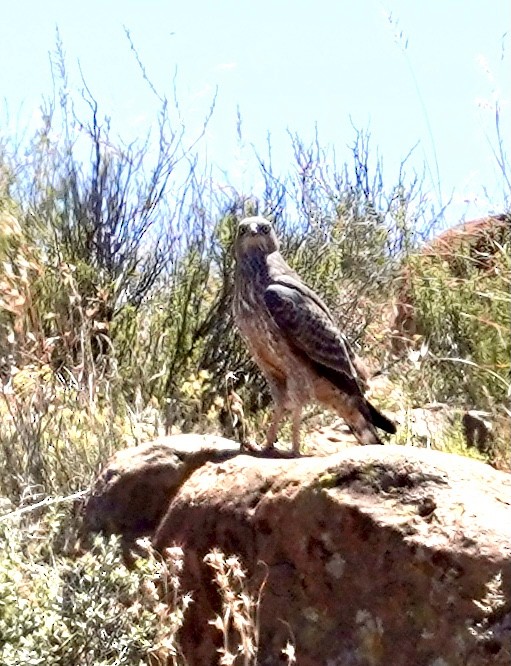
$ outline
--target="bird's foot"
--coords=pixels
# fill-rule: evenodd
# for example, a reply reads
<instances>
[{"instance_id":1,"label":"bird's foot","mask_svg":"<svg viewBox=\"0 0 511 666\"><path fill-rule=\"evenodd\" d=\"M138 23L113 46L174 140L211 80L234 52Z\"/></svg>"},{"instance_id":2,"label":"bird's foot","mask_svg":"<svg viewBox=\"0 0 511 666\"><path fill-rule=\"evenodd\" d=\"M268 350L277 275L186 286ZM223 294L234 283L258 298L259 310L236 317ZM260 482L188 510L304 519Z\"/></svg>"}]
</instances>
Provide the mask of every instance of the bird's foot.
<instances>
[{"instance_id":1,"label":"bird's foot","mask_svg":"<svg viewBox=\"0 0 511 666\"><path fill-rule=\"evenodd\" d=\"M240 444L240 451L242 452L244 451L258 453L265 451L265 447L259 446L254 439L244 439Z\"/></svg>"},{"instance_id":2,"label":"bird's foot","mask_svg":"<svg viewBox=\"0 0 511 666\"><path fill-rule=\"evenodd\" d=\"M294 450L290 451L275 447L275 443L267 443L265 448L263 450L266 456L270 458L283 458L287 459L290 458L299 457L300 454L295 452Z\"/></svg>"}]
</instances>

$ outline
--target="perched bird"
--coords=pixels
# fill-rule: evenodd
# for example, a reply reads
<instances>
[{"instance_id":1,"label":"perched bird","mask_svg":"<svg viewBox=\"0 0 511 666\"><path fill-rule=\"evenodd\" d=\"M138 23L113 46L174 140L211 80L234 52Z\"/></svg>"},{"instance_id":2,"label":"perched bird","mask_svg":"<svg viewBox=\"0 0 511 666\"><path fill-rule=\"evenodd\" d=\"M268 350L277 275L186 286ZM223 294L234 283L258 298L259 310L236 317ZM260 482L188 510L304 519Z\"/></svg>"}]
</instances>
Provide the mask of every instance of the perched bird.
<instances>
[{"instance_id":1,"label":"perched bird","mask_svg":"<svg viewBox=\"0 0 511 666\"><path fill-rule=\"evenodd\" d=\"M235 273L233 310L236 324L252 355L268 382L275 405L272 422L267 433L267 448L273 447L277 438L279 426L286 412L290 412L292 421L292 447L295 454L299 455L301 414L305 404L315 401L337 412L345 421L359 442L363 444L382 444L375 428L391 433L396 433L396 426L364 398L367 374L362 364L337 326L327 306L315 292L307 286L286 262L279 251L279 243L271 223L262 216L244 218L239 224L234 244L236 266Z\"/></svg>"}]
</instances>

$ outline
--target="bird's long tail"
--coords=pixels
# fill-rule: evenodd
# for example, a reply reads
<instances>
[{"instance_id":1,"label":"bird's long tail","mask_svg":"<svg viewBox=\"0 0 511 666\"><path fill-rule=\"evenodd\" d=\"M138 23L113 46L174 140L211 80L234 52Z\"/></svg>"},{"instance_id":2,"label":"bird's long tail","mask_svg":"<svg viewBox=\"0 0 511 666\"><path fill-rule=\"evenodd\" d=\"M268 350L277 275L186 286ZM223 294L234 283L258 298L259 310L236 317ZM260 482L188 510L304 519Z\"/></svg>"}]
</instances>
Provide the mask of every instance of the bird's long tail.
<instances>
[{"instance_id":1,"label":"bird's long tail","mask_svg":"<svg viewBox=\"0 0 511 666\"><path fill-rule=\"evenodd\" d=\"M396 432L394 424L369 403L360 393L355 395L340 391L330 383L320 381L316 386L316 397L320 403L332 409L343 419L359 442L364 445L372 445L383 444L377 432L377 427L389 432Z\"/></svg>"},{"instance_id":2,"label":"bird's long tail","mask_svg":"<svg viewBox=\"0 0 511 666\"><path fill-rule=\"evenodd\" d=\"M357 381L333 369L319 364L314 364L317 370L330 383L319 383L316 387L316 396L320 403L326 404L335 410L346 422L357 439L363 444L383 444L376 431L376 427L391 434L396 433L396 425L384 415L365 398Z\"/></svg>"},{"instance_id":3,"label":"bird's long tail","mask_svg":"<svg viewBox=\"0 0 511 666\"><path fill-rule=\"evenodd\" d=\"M386 417L362 396L349 396L342 407L338 404L336 410L345 420L352 432L360 443L365 445L378 444L383 444L376 430L378 428L386 432L394 434L396 431L396 425Z\"/></svg>"},{"instance_id":4,"label":"bird's long tail","mask_svg":"<svg viewBox=\"0 0 511 666\"><path fill-rule=\"evenodd\" d=\"M396 425L368 401L365 402L367 406L370 414L373 425L383 430L388 433L392 434L396 434Z\"/></svg>"}]
</instances>

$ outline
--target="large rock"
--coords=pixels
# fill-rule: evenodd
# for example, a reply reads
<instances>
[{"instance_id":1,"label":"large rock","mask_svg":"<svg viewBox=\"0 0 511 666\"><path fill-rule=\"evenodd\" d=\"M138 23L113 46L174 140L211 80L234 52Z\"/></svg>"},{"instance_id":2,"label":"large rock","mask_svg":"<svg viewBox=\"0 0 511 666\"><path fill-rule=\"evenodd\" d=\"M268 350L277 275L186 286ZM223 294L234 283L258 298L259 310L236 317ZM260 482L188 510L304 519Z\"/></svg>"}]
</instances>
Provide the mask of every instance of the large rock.
<instances>
[{"instance_id":1,"label":"large rock","mask_svg":"<svg viewBox=\"0 0 511 666\"><path fill-rule=\"evenodd\" d=\"M185 549L182 585L194 598L181 634L182 646L189 666L217 665L223 637L211 622L222 609L212 570L203 559L214 547L239 556L247 572L247 585L255 599L262 588L258 625L260 646L257 664L271 666L283 662L281 651L289 640L296 645L297 666L508 666L511 662L511 476L476 461L436 451L397 446L354 447L329 456L284 460L239 455L239 445L222 438L190 436L168 438L123 451L113 458L95 483L85 511L87 529L121 533L128 541L141 534L152 535L153 546L160 551L176 543Z\"/></svg>"},{"instance_id":2,"label":"large rock","mask_svg":"<svg viewBox=\"0 0 511 666\"><path fill-rule=\"evenodd\" d=\"M281 652L288 640L295 641L298 666L509 666L511 659L511 477L478 462L435 451L401 447L358 447L328 457L291 460L264 460L242 455L223 464L207 464L194 472L176 494L152 541L159 550L178 542L185 549L184 585L195 597L181 638L189 666L217 664L218 630L209 623L219 611L219 598L211 581L212 572L202 560L213 547L239 555L248 573L248 584L255 595L266 577L259 617L259 664L281 664Z\"/></svg>"}]
</instances>

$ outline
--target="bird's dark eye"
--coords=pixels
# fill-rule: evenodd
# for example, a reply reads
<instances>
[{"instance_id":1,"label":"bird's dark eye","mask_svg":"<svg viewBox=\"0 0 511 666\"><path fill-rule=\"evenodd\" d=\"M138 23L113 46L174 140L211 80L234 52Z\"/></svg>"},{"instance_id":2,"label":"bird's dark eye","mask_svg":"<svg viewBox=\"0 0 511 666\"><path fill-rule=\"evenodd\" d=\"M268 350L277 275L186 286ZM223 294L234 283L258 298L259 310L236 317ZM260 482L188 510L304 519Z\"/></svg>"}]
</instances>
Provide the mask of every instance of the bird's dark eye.
<instances>
[{"instance_id":1,"label":"bird's dark eye","mask_svg":"<svg viewBox=\"0 0 511 666\"><path fill-rule=\"evenodd\" d=\"M261 225L260 228L263 234L268 234L270 231L270 225Z\"/></svg>"},{"instance_id":2,"label":"bird's dark eye","mask_svg":"<svg viewBox=\"0 0 511 666\"><path fill-rule=\"evenodd\" d=\"M247 231L247 227L245 226L241 226L243 227L239 227L239 232L238 230L239 236L240 236L244 235Z\"/></svg>"}]
</instances>

